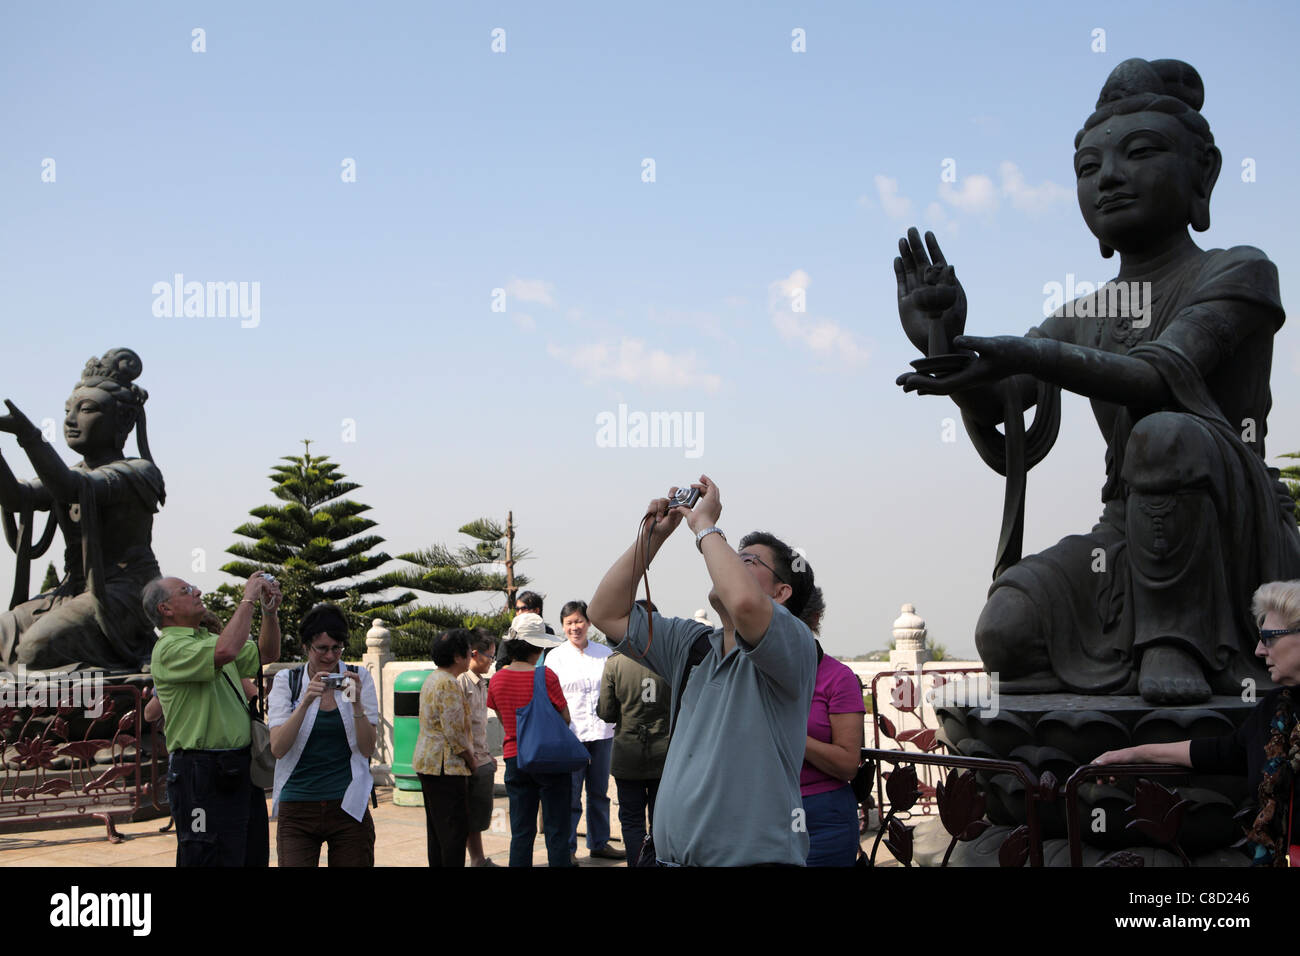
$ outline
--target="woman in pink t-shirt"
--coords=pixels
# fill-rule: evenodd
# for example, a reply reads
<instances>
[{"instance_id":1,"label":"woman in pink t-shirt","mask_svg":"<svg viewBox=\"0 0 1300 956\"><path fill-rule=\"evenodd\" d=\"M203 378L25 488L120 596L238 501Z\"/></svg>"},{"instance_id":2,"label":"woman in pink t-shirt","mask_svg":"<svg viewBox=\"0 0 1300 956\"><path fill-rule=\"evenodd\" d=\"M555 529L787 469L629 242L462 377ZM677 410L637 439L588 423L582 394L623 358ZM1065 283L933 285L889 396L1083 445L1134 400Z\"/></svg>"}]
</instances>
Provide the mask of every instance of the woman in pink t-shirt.
<instances>
[{"instance_id":1,"label":"woman in pink t-shirt","mask_svg":"<svg viewBox=\"0 0 1300 956\"><path fill-rule=\"evenodd\" d=\"M864 738L863 716L865 712L861 683L852 670L839 661L825 654L817 641L818 666L808 725L805 759L800 776L800 786L810 844L807 866L854 866L859 850L858 806L851 784L860 762ZM802 617L815 633L819 633L824 602L818 587Z\"/></svg>"}]
</instances>

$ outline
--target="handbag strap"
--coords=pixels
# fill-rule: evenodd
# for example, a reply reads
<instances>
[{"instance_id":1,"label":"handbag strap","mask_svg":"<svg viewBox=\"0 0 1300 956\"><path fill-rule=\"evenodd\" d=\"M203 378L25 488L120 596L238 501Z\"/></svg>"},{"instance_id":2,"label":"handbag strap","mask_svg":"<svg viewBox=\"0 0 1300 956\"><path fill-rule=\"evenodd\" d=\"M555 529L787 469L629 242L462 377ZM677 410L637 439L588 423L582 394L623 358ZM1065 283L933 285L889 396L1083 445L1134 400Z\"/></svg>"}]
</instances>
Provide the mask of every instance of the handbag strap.
<instances>
[{"instance_id":1,"label":"handbag strap","mask_svg":"<svg viewBox=\"0 0 1300 956\"><path fill-rule=\"evenodd\" d=\"M256 705L251 701L247 700L242 690L235 685L233 681L225 670L223 664L222 673L228 683L236 694L243 708L247 710L251 722L259 719L255 709Z\"/></svg>"}]
</instances>

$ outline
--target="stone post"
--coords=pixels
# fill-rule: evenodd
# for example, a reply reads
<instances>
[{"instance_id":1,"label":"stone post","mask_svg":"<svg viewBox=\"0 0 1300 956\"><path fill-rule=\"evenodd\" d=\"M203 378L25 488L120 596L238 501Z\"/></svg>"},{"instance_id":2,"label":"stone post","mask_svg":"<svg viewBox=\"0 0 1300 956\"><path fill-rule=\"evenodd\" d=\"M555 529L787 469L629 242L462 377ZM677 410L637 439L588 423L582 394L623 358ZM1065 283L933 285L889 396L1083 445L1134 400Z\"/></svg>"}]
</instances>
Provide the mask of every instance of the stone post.
<instances>
[{"instance_id":1,"label":"stone post","mask_svg":"<svg viewBox=\"0 0 1300 956\"><path fill-rule=\"evenodd\" d=\"M901 614L893 624L894 649L890 653L890 663L896 670L903 669L915 672L919 678L923 665L930 660L930 653L925 647L927 630L924 620L915 613L916 609L912 604L904 604L901 608Z\"/></svg>"},{"instance_id":2,"label":"stone post","mask_svg":"<svg viewBox=\"0 0 1300 956\"><path fill-rule=\"evenodd\" d=\"M391 649L391 636L381 619L374 619L372 628L366 634L366 650L362 657L362 664L369 672L375 684L379 702L380 722L375 755L372 760L371 772L376 786L392 786L394 782L391 767L393 748L393 696L391 688L384 683L384 670L386 665L394 659Z\"/></svg>"}]
</instances>

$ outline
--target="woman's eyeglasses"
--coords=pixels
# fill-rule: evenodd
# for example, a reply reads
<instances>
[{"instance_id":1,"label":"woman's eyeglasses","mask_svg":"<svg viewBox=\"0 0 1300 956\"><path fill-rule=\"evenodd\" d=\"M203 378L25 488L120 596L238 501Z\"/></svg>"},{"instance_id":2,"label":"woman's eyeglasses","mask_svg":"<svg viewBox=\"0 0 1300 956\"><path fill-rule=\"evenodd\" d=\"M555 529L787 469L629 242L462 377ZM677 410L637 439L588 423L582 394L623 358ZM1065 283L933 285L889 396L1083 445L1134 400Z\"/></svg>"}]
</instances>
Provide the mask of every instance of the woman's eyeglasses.
<instances>
[{"instance_id":1,"label":"woman's eyeglasses","mask_svg":"<svg viewBox=\"0 0 1300 956\"><path fill-rule=\"evenodd\" d=\"M1265 648L1271 648L1279 638L1286 635L1300 633L1300 627L1295 628L1279 629L1269 629L1259 628L1259 632L1260 640L1263 644Z\"/></svg>"}]
</instances>

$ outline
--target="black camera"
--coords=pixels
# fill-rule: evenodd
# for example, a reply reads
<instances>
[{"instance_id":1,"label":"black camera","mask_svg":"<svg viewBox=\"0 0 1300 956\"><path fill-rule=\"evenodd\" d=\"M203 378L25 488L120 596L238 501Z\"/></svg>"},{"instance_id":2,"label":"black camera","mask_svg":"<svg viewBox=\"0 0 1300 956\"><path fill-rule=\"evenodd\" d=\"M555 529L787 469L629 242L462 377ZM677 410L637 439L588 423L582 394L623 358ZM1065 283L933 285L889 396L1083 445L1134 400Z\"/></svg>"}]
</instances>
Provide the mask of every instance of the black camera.
<instances>
[{"instance_id":1,"label":"black camera","mask_svg":"<svg viewBox=\"0 0 1300 956\"><path fill-rule=\"evenodd\" d=\"M701 494L701 490L688 486L680 487L673 493L669 499L668 504L669 509L681 506L690 509L697 502Z\"/></svg>"}]
</instances>

